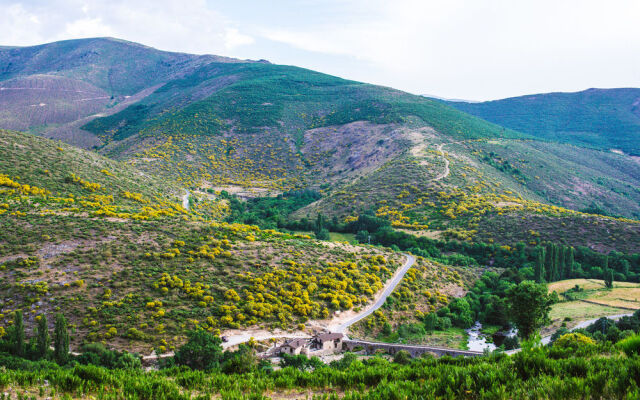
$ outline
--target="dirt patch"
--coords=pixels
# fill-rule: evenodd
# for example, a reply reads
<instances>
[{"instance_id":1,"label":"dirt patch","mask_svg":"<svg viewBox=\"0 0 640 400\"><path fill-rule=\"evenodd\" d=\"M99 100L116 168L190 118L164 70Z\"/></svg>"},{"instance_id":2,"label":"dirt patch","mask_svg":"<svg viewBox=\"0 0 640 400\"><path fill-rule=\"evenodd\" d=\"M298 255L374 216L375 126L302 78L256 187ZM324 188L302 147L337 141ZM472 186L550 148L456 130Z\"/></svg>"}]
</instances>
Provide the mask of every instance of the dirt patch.
<instances>
[{"instance_id":1,"label":"dirt patch","mask_svg":"<svg viewBox=\"0 0 640 400\"><path fill-rule=\"evenodd\" d=\"M396 229L396 230L419 237L426 237L428 238L437 240L442 238L442 233L445 231L439 230L418 230L400 229Z\"/></svg>"},{"instance_id":2,"label":"dirt patch","mask_svg":"<svg viewBox=\"0 0 640 400\"><path fill-rule=\"evenodd\" d=\"M57 244L45 244L37 253L39 257L44 260L52 258L64 253L68 253L73 251L80 245L80 241L70 241Z\"/></svg>"},{"instance_id":3,"label":"dirt patch","mask_svg":"<svg viewBox=\"0 0 640 400\"><path fill-rule=\"evenodd\" d=\"M217 192L225 191L229 193L245 199L249 198L262 197L275 197L282 193L281 191L275 191L270 189L259 187L245 187L232 185L226 186L211 186L203 185Z\"/></svg>"}]
</instances>

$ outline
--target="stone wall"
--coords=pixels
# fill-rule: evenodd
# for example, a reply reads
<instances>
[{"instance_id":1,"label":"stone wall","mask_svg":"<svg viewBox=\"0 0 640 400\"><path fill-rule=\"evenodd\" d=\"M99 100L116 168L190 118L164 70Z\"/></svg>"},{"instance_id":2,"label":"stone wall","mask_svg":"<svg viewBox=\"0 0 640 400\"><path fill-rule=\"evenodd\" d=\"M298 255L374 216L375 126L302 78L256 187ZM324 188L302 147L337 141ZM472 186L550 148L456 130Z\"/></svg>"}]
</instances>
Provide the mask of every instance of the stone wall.
<instances>
[{"instance_id":1,"label":"stone wall","mask_svg":"<svg viewBox=\"0 0 640 400\"><path fill-rule=\"evenodd\" d=\"M393 355L394 354L401 350L407 351L413 357L418 357L425 353L430 353L436 356L442 356L447 355L455 357L456 356L463 356L468 357L483 356L482 352L471 351L463 350L447 349L429 346L414 345L396 344L389 343L371 342L360 340L344 340L343 343L344 348L349 351L353 351L357 347L363 347L367 354L372 354L379 350Z\"/></svg>"}]
</instances>

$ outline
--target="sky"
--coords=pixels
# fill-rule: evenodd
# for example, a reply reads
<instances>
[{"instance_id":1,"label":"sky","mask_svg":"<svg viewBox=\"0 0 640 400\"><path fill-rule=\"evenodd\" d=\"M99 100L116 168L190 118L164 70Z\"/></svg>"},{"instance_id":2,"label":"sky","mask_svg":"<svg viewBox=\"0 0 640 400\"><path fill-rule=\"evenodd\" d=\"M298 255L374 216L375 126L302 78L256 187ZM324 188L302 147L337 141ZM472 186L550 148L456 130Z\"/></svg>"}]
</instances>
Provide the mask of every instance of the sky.
<instances>
[{"instance_id":1,"label":"sky","mask_svg":"<svg viewBox=\"0 0 640 400\"><path fill-rule=\"evenodd\" d=\"M109 36L137 42L163 50L222 55L247 59L266 59L274 63L300 66L342 77L450 99L487 100L534 93L583 90L589 88L640 87L640 0L351 0L89 0L0 0L0 45L32 45L66 39Z\"/></svg>"}]
</instances>

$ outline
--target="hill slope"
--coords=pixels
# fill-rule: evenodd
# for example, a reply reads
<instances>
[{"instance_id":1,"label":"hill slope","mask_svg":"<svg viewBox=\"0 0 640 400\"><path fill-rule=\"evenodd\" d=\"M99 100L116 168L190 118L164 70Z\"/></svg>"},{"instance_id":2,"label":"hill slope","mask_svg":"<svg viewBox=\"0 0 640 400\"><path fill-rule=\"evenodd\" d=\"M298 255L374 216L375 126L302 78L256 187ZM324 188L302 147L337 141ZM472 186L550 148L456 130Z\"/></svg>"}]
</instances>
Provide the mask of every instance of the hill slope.
<instances>
[{"instance_id":1,"label":"hill slope","mask_svg":"<svg viewBox=\"0 0 640 400\"><path fill-rule=\"evenodd\" d=\"M232 59L215 56L165 52L130 42L109 38L96 38L61 41L37 46L0 48L0 128L28 130L50 137L59 137L87 147L97 146L100 142L91 137L83 138L75 127L63 129L64 125L88 116L118 111L118 105L130 103L130 96L145 95L162 83L184 75L205 64L214 61L219 63L239 61Z\"/></svg>"},{"instance_id":2,"label":"hill slope","mask_svg":"<svg viewBox=\"0 0 640 400\"><path fill-rule=\"evenodd\" d=\"M526 236L532 228L525 229L528 215L545 215L535 225L546 240L565 236L577 241L576 235L559 235L554 224L560 213L576 217L578 209L628 217L639 216L638 169L632 158L590 151L588 155L598 162L589 162L580 148L555 144L543 145L529 141L532 136L499 126L436 101L388 88L351 81L296 67L247 62L221 62L217 58L189 58L188 68L167 71L166 80L120 102L102 113L64 124L59 131L73 144L83 144L90 135L99 152L173 184L194 189L276 193L293 189L313 188L324 197L294 214L300 218L320 213L345 219L370 209L392 220L396 227L469 240L476 237L511 243L513 239L535 242ZM592 220L579 217L574 228L588 233L579 242L606 251L613 249L633 250L636 246L617 242L601 232L587 229ZM616 235L635 237L633 222L611 219ZM136 52L151 52L150 61L167 54L132 44L125 44ZM113 55L107 51L90 57L105 57L99 64L110 65ZM504 219L509 223L506 232L495 228ZM70 54L47 56L76 60ZM117 41L107 40L109 46L124 46ZM76 42L67 53L75 54ZM520 215L518 208L524 208L527 215ZM140 69L133 68L132 80ZM151 79L145 85L159 82ZM102 43L103 39L87 41Z\"/></svg>"},{"instance_id":3,"label":"hill slope","mask_svg":"<svg viewBox=\"0 0 640 400\"><path fill-rule=\"evenodd\" d=\"M236 328L308 328L307 321L329 318L338 310L348 310L367 303L405 258L388 250L311 240L308 236L285 234L252 226L220 222L227 212L226 201L198 195L188 211L178 204L181 194L177 187L144 174L125 164L82 150L34 136L10 131L0 131L0 150L4 156L0 161L0 320L0 326L7 327L14 309L23 309L28 331L34 327L37 315L63 312L71 321L75 330L73 337L74 347L84 341L108 341L111 346L148 352L153 348L163 352L182 342L184 332L197 326L210 330Z\"/></svg>"},{"instance_id":4,"label":"hill slope","mask_svg":"<svg viewBox=\"0 0 640 400\"><path fill-rule=\"evenodd\" d=\"M607 150L618 149L635 156L640 156L640 89L629 88L619 89L591 89L574 93L557 93L539 94L478 103L472 103L451 101L446 103L453 107L492 122L518 131L527 133L538 138L564 142Z\"/></svg>"}]
</instances>

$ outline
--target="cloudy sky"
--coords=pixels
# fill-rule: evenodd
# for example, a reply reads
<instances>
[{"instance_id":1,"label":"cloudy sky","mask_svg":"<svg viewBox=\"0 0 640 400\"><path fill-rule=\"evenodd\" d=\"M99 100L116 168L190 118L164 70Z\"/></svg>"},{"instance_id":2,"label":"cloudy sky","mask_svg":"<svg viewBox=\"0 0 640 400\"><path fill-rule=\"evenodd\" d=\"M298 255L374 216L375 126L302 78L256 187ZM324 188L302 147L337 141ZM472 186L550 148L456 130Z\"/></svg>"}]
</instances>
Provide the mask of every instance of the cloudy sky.
<instances>
[{"instance_id":1,"label":"cloudy sky","mask_svg":"<svg viewBox=\"0 0 640 400\"><path fill-rule=\"evenodd\" d=\"M394 87L414 93L473 100L485 100L538 92L582 90L591 87L640 87L640 0L351 0L36 0L0 0L0 45L30 45L71 38L110 36L138 42L164 50L214 54L253 59L264 58L276 63L297 65L347 78Z\"/></svg>"}]
</instances>

